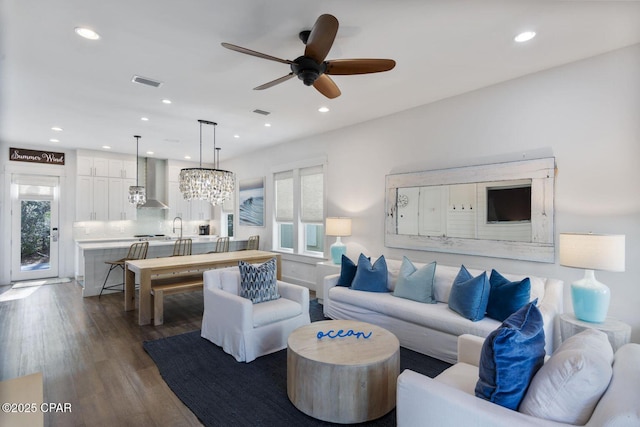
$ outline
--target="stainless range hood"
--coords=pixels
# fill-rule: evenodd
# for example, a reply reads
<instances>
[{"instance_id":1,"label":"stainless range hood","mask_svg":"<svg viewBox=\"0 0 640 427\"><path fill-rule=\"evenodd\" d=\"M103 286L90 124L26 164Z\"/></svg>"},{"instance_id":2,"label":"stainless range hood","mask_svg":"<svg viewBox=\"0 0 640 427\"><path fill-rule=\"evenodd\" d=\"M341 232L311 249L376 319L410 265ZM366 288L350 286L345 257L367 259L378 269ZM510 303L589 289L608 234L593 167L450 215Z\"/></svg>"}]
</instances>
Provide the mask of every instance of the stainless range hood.
<instances>
[{"instance_id":1,"label":"stainless range hood","mask_svg":"<svg viewBox=\"0 0 640 427\"><path fill-rule=\"evenodd\" d=\"M146 198L146 203L140 206L140 208L170 209L162 200L166 200L166 172L167 168L166 161L152 158L145 158L144 161L145 180Z\"/></svg>"}]
</instances>

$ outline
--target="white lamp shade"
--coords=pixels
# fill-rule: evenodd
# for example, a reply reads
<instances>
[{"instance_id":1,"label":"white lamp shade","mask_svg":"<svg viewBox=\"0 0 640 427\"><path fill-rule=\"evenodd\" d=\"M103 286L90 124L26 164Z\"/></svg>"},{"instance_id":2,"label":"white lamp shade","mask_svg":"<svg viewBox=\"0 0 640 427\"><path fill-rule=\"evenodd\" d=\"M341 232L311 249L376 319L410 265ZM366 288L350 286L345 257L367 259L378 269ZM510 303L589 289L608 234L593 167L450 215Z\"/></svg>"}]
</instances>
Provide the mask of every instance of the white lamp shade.
<instances>
[{"instance_id":1,"label":"white lamp shade","mask_svg":"<svg viewBox=\"0 0 640 427\"><path fill-rule=\"evenodd\" d=\"M351 218L343 217L327 217L326 220L325 230L325 234L329 236L351 236Z\"/></svg>"},{"instance_id":2,"label":"white lamp shade","mask_svg":"<svg viewBox=\"0 0 640 427\"><path fill-rule=\"evenodd\" d=\"M559 251L560 265L571 267L582 268L592 270L602 270L618 272L623 272L625 269L625 235L582 234L578 233L560 233L559 238Z\"/></svg>"}]
</instances>

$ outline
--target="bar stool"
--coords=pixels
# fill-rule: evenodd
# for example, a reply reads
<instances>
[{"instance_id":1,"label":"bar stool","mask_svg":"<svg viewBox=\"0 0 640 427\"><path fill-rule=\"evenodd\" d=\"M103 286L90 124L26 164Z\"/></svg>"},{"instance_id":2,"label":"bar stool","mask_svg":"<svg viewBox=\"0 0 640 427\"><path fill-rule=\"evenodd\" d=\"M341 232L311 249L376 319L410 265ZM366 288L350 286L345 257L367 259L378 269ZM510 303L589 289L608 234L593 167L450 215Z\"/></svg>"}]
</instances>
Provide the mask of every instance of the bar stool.
<instances>
[{"instance_id":1,"label":"bar stool","mask_svg":"<svg viewBox=\"0 0 640 427\"><path fill-rule=\"evenodd\" d=\"M188 238L189 239L178 239L174 244L173 256L181 256L192 255L192 239Z\"/></svg>"},{"instance_id":2,"label":"bar stool","mask_svg":"<svg viewBox=\"0 0 640 427\"><path fill-rule=\"evenodd\" d=\"M124 291L125 271L125 262L131 260L146 259L149 243L146 241L132 244L129 248L128 254L123 258L113 261L105 261L105 263L110 265L110 267L100 292L99 297L100 298L104 290L109 290L117 288L122 292ZM118 267L122 269L123 278L123 282L120 284L111 285L107 286L108 277L112 271Z\"/></svg>"},{"instance_id":3,"label":"bar stool","mask_svg":"<svg viewBox=\"0 0 640 427\"><path fill-rule=\"evenodd\" d=\"M247 244L246 250L258 250L259 248L259 240L260 236L258 235L251 235L253 236L249 236Z\"/></svg>"},{"instance_id":4,"label":"bar stool","mask_svg":"<svg viewBox=\"0 0 640 427\"><path fill-rule=\"evenodd\" d=\"M229 250L229 237L219 237L216 242L216 246L214 251L207 252L210 253L217 253L228 252Z\"/></svg>"}]
</instances>

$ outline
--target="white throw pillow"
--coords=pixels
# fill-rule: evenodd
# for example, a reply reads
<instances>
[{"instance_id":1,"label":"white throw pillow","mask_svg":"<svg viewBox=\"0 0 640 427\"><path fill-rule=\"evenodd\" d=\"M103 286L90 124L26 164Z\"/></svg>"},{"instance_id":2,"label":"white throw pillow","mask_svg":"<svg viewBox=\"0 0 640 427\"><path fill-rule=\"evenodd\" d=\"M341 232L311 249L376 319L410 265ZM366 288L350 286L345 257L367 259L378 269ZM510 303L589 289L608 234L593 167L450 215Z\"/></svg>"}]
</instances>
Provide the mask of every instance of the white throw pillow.
<instances>
[{"instance_id":1,"label":"white throw pillow","mask_svg":"<svg viewBox=\"0 0 640 427\"><path fill-rule=\"evenodd\" d=\"M609 385L612 375L613 351L606 334L594 329L588 329L567 339L538 371L532 380L528 390L518 409L520 412L544 419L578 425L584 425L589 419L599 400Z\"/></svg>"}]
</instances>

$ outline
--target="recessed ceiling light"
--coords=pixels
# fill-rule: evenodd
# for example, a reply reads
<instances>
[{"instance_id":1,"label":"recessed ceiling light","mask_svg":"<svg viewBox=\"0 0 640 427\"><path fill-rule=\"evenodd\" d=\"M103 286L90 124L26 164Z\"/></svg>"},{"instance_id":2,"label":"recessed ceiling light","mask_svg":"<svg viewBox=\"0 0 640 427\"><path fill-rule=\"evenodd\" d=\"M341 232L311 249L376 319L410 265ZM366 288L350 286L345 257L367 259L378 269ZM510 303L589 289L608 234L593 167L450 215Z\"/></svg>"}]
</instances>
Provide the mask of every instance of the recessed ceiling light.
<instances>
[{"instance_id":1,"label":"recessed ceiling light","mask_svg":"<svg viewBox=\"0 0 640 427\"><path fill-rule=\"evenodd\" d=\"M60 141L57 139L53 139L53 138L49 140L49 141L53 143L57 143Z\"/></svg>"},{"instance_id":2,"label":"recessed ceiling light","mask_svg":"<svg viewBox=\"0 0 640 427\"><path fill-rule=\"evenodd\" d=\"M171 104L172 102L172 101L168 99L164 99L163 98L162 103L167 104Z\"/></svg>"},{"instance_id":3,"label":"recessed ceiling light","mask_svg":"<svg viewBox=\"0 0 640 427\"><path fill-rule=\"evenodd\" d=\"M141 121L149 121L149 118L145 117L141 117Z\"/></svg>"},{"instance_id":4,"label":"recessed ceiling light","mask_svg":"<svg viewBox=\"0 0 640 427\"><path fill-rule=\"evenodd\" d=\"M88 28L80 27L76 27L74 31L80 36L87 39L92 40L96 40L100 39L100 35L98 34L94 31Z\"/></svg>"},{"instance_id":5,"label":"recessed ceiling light","mask_svg":"<svg viewBox=\"0 0 640 427\"><path fill-rule=\"evenodd\" d=\"M330 111L328 107L323 106L318 109L319 112L324 113L328 112Z\"/></svg>"},{"instance_id":6,"label":"recessed ceiling light","mask_svg":"<svg viewBox=\"0 0 640 427\"><path fill-rule=\"evenodd\" d=\"M236 135L235 133L234 138L239 139L240 137L237 133Z\"/></svg>"},{"instance_id":7,"label":"recessed ceiling light","mask_svg":"<svg viewBox=\"0 0 640 427\"><path fill-rule=\"evenodd\" d=\"M107 150L111 149L111 146L105 145L103 145L102 148Z\"/></svg>"},{"instance_id":8,"label":"recessed ceiling light","mask_svg":"<svg viewBox=\"0 0 640 427\"><path fill-rule=\"evenodd\" d=\"M50 129L57 132L59 132L63 130L63 129L59 127L55 126Z\"/></svg>"},{"instance_id":9,"label":"recessed ceiling light","mask_svg":"<svg viewBox=\"0 0 640 427\"><path fill-rule=\"evenodd\" d=\"M192 157L187 155L183 157L185 158L184 159L190 160L191 158Z\"/></svg>"},{"instance_id":10,"label":"recessed ceiling light","mask_svg":"<svg viewBox=\"0 0 640 427\"><path fill-rule=\"evenodd\" d=\"M536 33L532 31L526 31L517 35L514 39L515 41L520 43L528 41L532 39L536 36Z\"/></svg>"},{"instance_id":11,"label":"recessed ceiling light","mask_svg":"<svg viewBox=\"0 0 640 427\"><path fill-rule=\"evenodd\" d=\"M271 124L269 123L265 123L265 125L263 126L267 127L271 127Z\"/></svg>"},{"instance_id":12,"label":"recessed ceiling light","mask_svg":"<svg viewBox=\"0 0 640 427\"><path fill-rule=\"evenodd\" d=\"M152 155L155 153L152 151L147 151L146 154L148 155Z\"/></svg>"}]
</instances>

